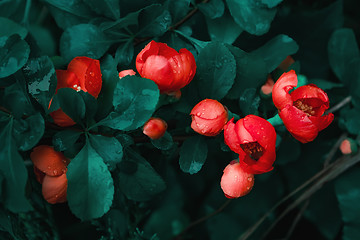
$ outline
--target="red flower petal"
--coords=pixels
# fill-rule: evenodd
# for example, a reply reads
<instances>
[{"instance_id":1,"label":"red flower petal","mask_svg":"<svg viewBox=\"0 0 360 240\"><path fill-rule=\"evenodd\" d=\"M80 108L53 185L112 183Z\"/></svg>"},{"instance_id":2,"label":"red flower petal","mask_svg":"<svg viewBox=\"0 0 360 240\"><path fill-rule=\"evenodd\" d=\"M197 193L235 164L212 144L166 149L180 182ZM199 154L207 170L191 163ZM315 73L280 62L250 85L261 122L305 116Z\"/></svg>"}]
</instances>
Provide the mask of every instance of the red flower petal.
<instances>
[{"instance_id":1,"label":"red flower petal","mask_svg":"<svg viewBox=\"0 0 360 240\"><path fill-rule=\"evenodd\" d=\"M319 129L318 128L310 119L304 112L291 105L287 105L286 107L282 109L279 113L279 115L288 131L291 133L294 138L303 143L306 143L314 140L318 134Z\"/></svg>"},{"instance_id":2,"label":"red flower petal","mask_svg":"<svg viewBox=\"0 0 360 240\"><path fill-rule=\"evenodd\" d=\"M56 70L57 81L57 85L56 92L57 94L57 90L61 88L72 88L75 90L79 90L78 87L80 87L80 81L76 75L72 72L65 70Z\"/></svg>"},{"instance_id":3,"label":"red flower petal","mask_svg":"<svg viewBox=\"0 0 360 240\"><path fill-rule=\"evenodd\" d=\"M89 58L87 57L76 57L69 63L68 67L68 71L75 73L75 75L79 78L80 82L81 89L86 92L87 92L96 98L97 98L101 90L102 84L102 79L100 67L100 64L98 60Z\"/></svg>"},{"instance_id":4,"label":"red flower petal","mask_svg":"<svg viewBox=\"0 0 360 240\"><path fill-rule=\"evenodd\" d=\"M274 85L272 92L272 97L274 104L276 108L280 109L284 108L287 104L292 104L293 101L289 93L289 92L292 88L296 87L298 82L297 77L297 76L294 70L292 70L288 72L281 75Z\"/></svg>"},{"instance_id":5,"label":"red flower petal","mask_svg":"<svg viewBox=\"0 0 360 240\"><path fill-rule=\"evenodd\" d=\"M332 121L333 121L334 117L335 116L331 113L328 114L323 116L318 117L310 116L309 117L309 118L318 129L318 131L320 131L324 129L329 126Z\"/></svg>"},{"instance_id":6,"label":"red flower petal","mask_svg":"<svg viewBox=\"0 0 360 240\"><path fill-rule=\"evenodd\" d=\"M159 47L157 43L156 42L152 40L149 44L147 44L143 50L137 55L136 60L136 68L140 75L142 76L142 72L143 66L148 57L152 55L157 55L159 51Z\"/></svg>"},{"instance_id":7,"label":"red flower petal","mask_svg":"<svg viewBox=\"0 0 360 240\"><path fill-rule=\"evenodd\" d=\"M249 193L251 190L254 184L254 178L253 174L250 174L244 171L236 160L234 160L228 165L227 165L223 172L220 185L224 193L227 198L237 198L245 195Z\"/></svg>"},{"instance_id":8,"label":"red flower petal","mask_svg":"<svg viewBox=\"0 0 360 240\"><path fill-rule=\"evenodd\" d=\"M232 118L232 119L228 121L226 125L224 127L224 140L225 142L233 152L235 152L239 154L243 151L240 146L240 142L238 138L237 133L235 129L235 125L233 122L234 118Z\"/></svg>"},{"instance_id":9,"label":"red flower petal","mask_svg":"<svg viewBox=\"0 0 360 240\"><path fill-rule=\"evenodd\" d=\"M163 120L159 118L150 118L144 125L143 129L143 133L152 139L158 139L162 137L165 133L167 128L167 123Z\"/></svg>"},{"instance_id":10,"label":"red flower petal","mask_svg":"<svg viewBox=\"0 0 360 240\"><path fill-rule=\"evenodd\" d=\"M131 69L127 69L129 70L124 70L119 72L119 78L126 77L124 76L131 75L129 76L133 75L136 75L136 72Z\"/></svg>"},{"instance_id":11,"label":"red flower petal","mask_svg":"<svg viewBox=\"0 0 360 240\"><path fill-rule=\"evenodd\" d=\"M53 119L55 124L59 125L57 126L65 127L72 126L76 124L73 120L60 109L59 109L55 111L50 113L50 115Z\"/></svg>"},{"instance_id":12,"label":"red flower petal","mask_svg":"<svg viewBox=\"0 0 360 240\"><path fill-rule=\"evenodd\" d=\"M242 154L239 155L239 161L241 166L244 170L245 171L252 174L260 174L268 172L274 169L272 165L275 161L276 157L275 149L267 149L269 150L265 150L264 155L257 160L254 160L249 157L246 153Z\"/></svg>"},{"instance_id":13,"label":"red flower petal","mask_svg":"<svg viewBox=\"0 0 360 240\"><path fill-rule=\"evenodd\" d=\"M215 119L226 114L227 116L227 111L221 103L216 100L210 99L205 99L201 101L196 105L194 107L190 113L191 115L195 115L203 119Z\"/></svg>"},{"instance_id":14,"label":"red flower petal","mask_svg":"<svg viewBox=\"0 0 360 240\"><path fill-rule=\"evenodd\" d=\"M67 180L65 172L64 174L54 177L46 175L44 178L42 186L42 192L44 199L48 202L52 204L65 202L66 201L67 191Z\"/></svg>"},{"instance_id":15,"label":"red flower petal","mask_svg":"<svg viewBox=\"0 0 360 240\"><path fill-rule=\"evenodd\" d=\"M250 142L257 142L263 147L266 149L271 148L275 148L276 140L276 133L274 127L266 120L262 118L255 115L248 115L244 118L243 123L244 127L254 140Z\"/></svg>"},{"instance_id":16,"label":"red flower petal","mask_svg":"<svg viewBox=\"0 0 360 240\"><path fill-rule=\"evenodd\" d=\"M54 150L53 147L45 145L41 145L39 146L34 148L33 151L30 155L30 157L34 165L34 166L47 175L52 176L57 176L61 175L66 172L66 168L68 161L62 153Z\"/></svg>"}]
</instances>

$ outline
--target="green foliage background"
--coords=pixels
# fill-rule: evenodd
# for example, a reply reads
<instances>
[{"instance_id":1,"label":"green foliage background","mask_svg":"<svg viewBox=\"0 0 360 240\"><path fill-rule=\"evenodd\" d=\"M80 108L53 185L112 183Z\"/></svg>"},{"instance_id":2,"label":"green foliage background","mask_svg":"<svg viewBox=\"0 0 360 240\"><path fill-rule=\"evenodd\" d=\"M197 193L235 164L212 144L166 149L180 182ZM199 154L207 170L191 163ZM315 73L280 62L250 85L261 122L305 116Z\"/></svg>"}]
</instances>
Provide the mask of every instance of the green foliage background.
<instances>
[{"instance_id":1,"label":"green foliage background","mask_svg":"<svg viewBox=\"0 0 360 240\"><path fill-rule=\"evenodd\" d=\"M360 5L357 0L240 0L102 0L13 0L0 2L0 239L7 239L245 239L360 239L360 184L359 153L343 156L337 148L346 136L360 144L360 18L358 12ZM232 201L225 199L219 184L224 167L236 157L224 143L222 134L216 137L200 136L191 130L189 113L196 103L205 98L217 99L236 115L255 114L265 118L273 117L277 112L270 99L260 95L259 90L270 74L275 80L284 72L277 67L289 54L296 60L287 70L294 69L308 82L316 84L328 93L335 120L328 128L321 132L314 142L301 144L291 137L283 126L277 126L277 159L271 172L256 176L254 188L247 196ZM135 57L150 40L164 42L177 50L185 47L195 55L197 72L192 82L182 90L182 98L178 101L160 93L155 83L137 76L128 76L118 81L118 71L135 68ZM68 203L50 205L42 198L41 186L37 183L29 156L33 147L42 144L51 145L71 159L67 174L68 182ZM87 93L62 88L54 98L57 80L54 69L66 69L68 62L76 56L86 56L100 60L103 84L99 98L95 99ZM169 127L163 138L152 141L142 134L141 127L152 115L166 120ZM48 114L59 106L78 124L72 127L62 128L55 125ZM52 97L54 109L47 109Z\"/></svg>"}]
</instances>

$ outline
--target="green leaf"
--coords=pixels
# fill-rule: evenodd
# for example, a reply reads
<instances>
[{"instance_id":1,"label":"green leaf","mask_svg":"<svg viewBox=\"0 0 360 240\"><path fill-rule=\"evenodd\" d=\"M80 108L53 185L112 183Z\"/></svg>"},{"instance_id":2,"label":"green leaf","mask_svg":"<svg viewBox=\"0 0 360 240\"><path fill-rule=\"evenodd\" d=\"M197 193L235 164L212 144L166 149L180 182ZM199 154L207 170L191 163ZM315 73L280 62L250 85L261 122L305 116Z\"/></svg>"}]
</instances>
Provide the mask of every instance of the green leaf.
<instances>
[{"instance_id":1,"label":"green leaf","mask_svg":"<svg viewBox=\"0 0 360 240\"><path fill-rule=\"evenodd\" d=\"M172 18L173 22L177 22L181 20L186 14L189 10L190 0L181 0L183 1L175 0L168 0L167 2L166 0L165 6L170 13Z\"/></svg>"},{"instance_id":2,"label":"green leaf","mask_svg":"<svg viewBox=\"0 0 360 240\"><path fill-rule=\"evenodd\" d=\"M90 94L88 92L80 91L78 94L81 96L85 104L85 118L87 122L87 125L89 125L93 124L93 119L97 111L98 105L96 99Z\"/></svg>"},{"instance_id":3,"label":"green leaf","mask_svg":"<svg viewBox=\"0 0 360 240\"><path fill-rule=\"evenodd\" d=\"M22 158L18 152L16 147L15 142L12 136L13 128L13 119L12 118L2 130L0 134L0 171L5 179L2 193L4 206L11 211L16 213L28 211L32 209L32 207L25 196L25 189L28 177L26 169Z\"/></svg>"},{"instance_id":4,"label":"green leaf","mask_svg":"<svg viewBox=\"0 0 360 240\"><path fill-rule=\"evenodd\" d=\"M197 5L199 9L203 14L211 19L219 18L220 17L224 14L225 6L222 0L211 0L206 3L201 3Z\"/></svg>"},{"instance_id":5,"label":"green leaf","mask_svg":"<svg viewBox=\"0 0 360 240\"><path fill-rule=\"evenodd\" d=\"M64 151L71 148L75 143L78 139L82 133L82 132L75 131L71 130L62 130L64 131L60 131L55 134L52 140L52 142L56 151Z\"/></svg>"},{"instance_id":6,"label":"green leaf","mask_svg":"<svg viewBox=\"0 0 360 240\"><path fill-rule=\"evenodd\" d=\"M101 121L99 124L120 130L131 130L136 129L144 124L152 115L155 110L159 97L159 91L157 85L151 80L133 76L127 76L119 80L115 89L113 100L113 104L115 108L115 112L110 113L108 117Z\"/></svg>"},{"instance_id":7,"label":"green leaf","mask_svg":"<svg viewBox=\"0 0 360 240\"><path fill-rule=\"evenodd\" d=\"M264 45L251 53L254 54L258 54L262 57L265 62L267 66L267 71L270 72L274 70L287 56L294 54L298 51L299 46L297 44L293 39L286 35L282 34L280 34L273 38Z\"/></svg>"},{"instance_id":8,"label":"green leaf","mask_svg":"<svg viewBox=\"0 0 360 240\"><path fill-rule=\"evenodd\" d=\"M17 23L7 18L0 17L0 25L2 26L0 30L0 37L6 36L10 36L14 34L18 34L23 40L25 38L28 32L28 30Z\"/></svg>"},{"instance_id":9,"label":"green leaf","mask_svg":"<svg viewBox=\"0 0 360 240\"><path fill-rule=\"evenodd\" d=\"M38 111L37 113L33 115L28 117L24 120L20 119L14 121L13 135L18 147L20 151L26 151L32 149L39 141L42 137L44 133L45 129L45 124L44 120L42 116Z\"/></svg>"},{"instance_id":10,"label":"green leaf","mask_svg":"<svg viewBox=\"0 0 360 240\"><path fill-rule=\"evenodd\" d=\"M174 144L173 139L171 135L171 134L166 131L164 135L164 136L159 139L151 139L151 143L154 144L152 145L158 149L163 150L167 150L171 149Z\"/></svg>"},{"instance_id":11,"label":"green leaf","mask_svg":"<svg viewBox=\"0 0 360 240\"><path fill-rule=\"evenodd\" d=\"M128 41L122 44L119 44L119 46L115 54L115 59L117 63L123 66L128 66L131 62L133 60L134 54L134 50L133 39L129 39Z\"/></svg>"},{"instance_id":12,"label":"green leaf","mask_svg":"<svg viewBox=\"0 0 360 240\"><path fill-rule=\"evenodd\" d=\"M199 77L198 82L199 90L201 98L208 98L220 100L226 95L234 83L236 67L236 63L234 57L228 49L221 43L215 42L209 44L201 51L197 61L197 73Z\"/></svg>"},{"instance_id":13,"label":"green leaf","mask_svg":"<svg viewBox=\"0 0 360 240\"><path fill-rule=\"evenodd\" d=\"M128 199L136 201L145 201L150 200L156 195L165 190L166 186L164 181L161 177L143 157L137 153L131 150L126 152L125 158L121 162L119 168L119 181L121 190L125 195Z\"/></svg>"},{"instance_id":14,"label":"green leaf","mask_svg":"<svg viewBox=\"0 0 360 240\"><path fill-rule=\"evenodd\" d=\"M114 170L116 168L116 164L120 163L122 159L123 155L123 150L122 146L118 140L114 137L106 137L104 136L91 134L90 137L90 142L92 146L95 150L103 159L105 163L108 167L110 171Z\"/></svg>"},{"instance_id":15,"label":"green leaf","mask_svg":"<svg viewBox=\"0 0 360 240\"><path fill-rule=\"evenodd\" d=\"M54 18L58 26L64 29L81 23L85 23L89 22L94 15L89 6L84 1L80 0L74 0L70 1L66 0L45 0L47 6L51 14Z\"/></svg>"},{"instance_id":16,"label":"green leaf","mask_svg":"<svg viewBox=\"0 0 360 240\"><path fill-rule=\"evenodd\" d=\"M162 6L158 4L154 4L145 8L140 12L138 17L139 27L139 31L137 34L138 37L146 37L150 36L153 37L157 37L161 36L167 31L170 26L172 22L171 16L169 11L167 10Z\"/></svg>"},{"instance_id":17,"label":"green leaf","mask_svg":"<svg viewBox=\"0 0 360 240\"><path fill-rule=\"evenodd\" d=\"M335 190L344 225L343 230L343 234L342 239L347 240L360 238L360 222L358 217L360 213L360 209L358 204L360 197L360 168L356 167L342 176L336 180L335 185Z\"/></svg>"},{"instance_id":18,"label":"green leaf","mask_svg":"<svg viewBox=\"0 0 360 240\"><path fill-rule=\"evenodd\" d=\"M258 115L258 110L260 103L260 96L257 94L257 90L254 88L247 88L242 94L239 99L239 105L241 110L244 115L248 115L251 114Z\"/></svg>"},{"instance_id":19,"label":"green leaf","mask_svg":"<svg viewBox=\"0 0 360 240\"><path fill-rule=\"evenodd\" d=\"M30 51L29 45L23 40L22 40L20 36L16 34L13 35L0 37L0 78L3 78L9 76L17 71L24 66L27 61L29 57Z\"/></svg>"},{"instance_id":20,"label":"green leaf","mask_svg":"<svg viewBox=\"0 0 360 240\"><path fill-rule=\"evenodd\" d=\"M343 127L351 134L357 135L360 131L359 118L360 120L360 112L359 110L355 108L350 108L352 109L344 108L340 113L339 126Z\"/></svg>"},{"instance_id":21,"label":"green leaf","mask_svg":"<svg viewBox=\"0 0 360 240\"><path fill-rule=\"evenodd\" d=\"M180 157L179 162L181 170L187 173L193 174L196 173L201 170L202 167L206 160L207 156L208 148L207 150L207 145L204 138L201 136L195 136L185 140L180 150Z\"/></svg>"},{"instance_id":22,"label":"green leaf","mask_svg":"<svg viewBox=\"0 0 360 240\"><path fill-rule=\"evenodd\" d=\"M49 103L55 93L57 82L55 70L53 64L51 60L48 56L41 56L43 57L29 59L29 60L23 69L23 72L27 81L28 87L28 91L32 97L36 99L47 113L49 112L48 107L49 107Z\"/></svg>"},{"instance_id":23,"label":"green leaf","mask_svg":"<svg viewBox=\"0 0 360 240\"><path fill-rule=\"evenodd\" d=\"M100 29L100 28L94 25L90 24L79 24L66 29L62 35L60 39L60 51L62 56L69 62L74 58L78 56L86 56L94 59L98 59L103 56L108 49L110 47L111 43Z\"/></svg>"},{"instance_id":24,"label":"green leaf","mask_svg":"<svg viewBox=\"0 0 360 240\"><path fill-rule=\"evenodd\" d=\"M112 104L113 98L114 90L119 79L117 68L117 63L111 55L106 55L102 60L100 65L101 69L102 77L102 86L100 94L97 100L100 107L96 115L96 119L102 119L109 114L113 106Z\"/></svg>"},{"instance_id":25,"label":"green leaf","mask_svg":"<svg viewBox=\"0 0 360 240\"><path fill-rule=\"evenodd\" d=\"M268 72L267 70L267 66L262 57L256 54L247 53L240 49L230 45L226 45L234 56L236 61L236 76L235 81L227 96L229 98L234 99L238 99L244 91L248 88L257 88L266 82Z\"/></svg>"},{"instance_id":26,"label":"green leaf","mask_svg":"<svg viewBox=\"0 0 360 240\"><path fill-rule=\"evenodd\" d=\"M102 1L94 0L88 0L83 2L89 6L89 7L97 13L116 20L120 18L120 8L119 1L117 0L106 0Z\"/></svg>"},{"instance_id":27,"label":"green leaf","mask_svg":"<svg viewBox=\"0 0 360 240\"><path fill-rule=\"evenodd\" d=\"M31 34L34 38L38 46L41 50L41 53L48 56L55 56L57 53L57 38L55 41L55 37L52 34L51 29L49 29L39 25L32 25L28 28Z\"/></svg>"},{"instance_id":28,"label":"green leaf","mask_svg":"<svg viewBox=\"0 0 360 240\"><path fill-rule=\"evenodd\" d=\"M17 81L13 84L5 88L4 93L3 99L4 101L3 106L10 111L13 116L18 119L19 119L25 115L31 115L34 113L34 109L32 105L29 97L26 92L26 88L25 84L21 84L22 80L24 80L19 77L22 77L21 74L16 73L15 76L18 77Z\"/></svg>"},{"instance_id":29,"label":"green leaf","mask_svg":"<svg viewBox=\"0 0 360 240\"><path fill-rule=\"evenodd\" d=\"M319 79L311 79L309 82L316 85L320 88L324 90L329 90L335 88L339 88L343 87L343 84L339 83L331 82L329 80Z\"/></svg>"},{"instance_id":30,"label":"green leaf","mask_svg":"<svg viewBox=\"0 0 360 240\"><path fill-rule=\"evenodd\" d=\"M228 12L225 12L223 16L215 19L207 18L206 19L208 29L211 40L223 42L229 44L233 44L235 40L239 37L243 30L235 22L231 16Z\"/></svg>"},{"instance_id":31,"label":"green leaf","mask_svg":"<svg viewBox=\"0 0 360 240\"><path fill-rule=\"evenodd\" d=\"M292 138L287 138L286 140L284 139L282 140L280 146L277 148L279 149L276 154L276 164L283 165L290 164L288 163L294 162L299 159L301 152L301 144L297 141Z\"/></svg>"},{"instance_id":32,"label":"green leaf","mask_svg":"<svg viewBox=\"0 0 360 240\"><path fill-rule=\"evenodd\" d=\"M261 0L261 3L265 4L268 8L272 8L276 6L283 1L281 0Z\"/></svg>"},{"instance_id":33,"label":"green leaf","mask_svg":"<svg viewBox=\"0 0 360 240\"><path fill-rule=\"evenodd\" d=\"M250 0L244 0L240 1L236 0L226 0L229 10L235 21L240 27L251 34L256 35L262 35L268 32L271 23L276 13L276 8L269 9L258 4L258 1Z\"/></svg>"},{"instance_id":34,"label":"green leaf","mask_svg":"<svg viewBox=\"0 0 360 240\"><path fill-rule=\"evenodd\" d=\"M88 142L85 145L68 166L67 177L68 181L67 196L68 204L72 212L76 216L82 220L89 220L103 216L109 210L113 200L114 190L113 180L107 167L100 155L91 146Z\"/></svg>"},{"instance_id":35,"label":"green leaf","mask_svg":"<svg viewBox=\"0 0 360 240\"><path fill-rule=\"evenodd\" d=\"M359 49L354 33L352 29L343 28L338 30L334 31L329 40L328 45L328 53L330 65L332 69L338 78L346 85L350 85L353 80L346 78L348 75L348 71L353 71L353 69L348 65L360 58Z\"/></svg>"},{"instance_id":36,"label":"green leaf","mask_svg":"<svg viewBox=\"0 0 360 240\"><path fill-rule=\"evenodd\" d=\"M86 109L84 100L83 99L81 95L77 93L78 92L73 89L69 88L60 88L57 93L56 96L59 102L61 109L73 120L77 123L82 124L82 120L85 116Z\"/></svg>"}]
</instances>

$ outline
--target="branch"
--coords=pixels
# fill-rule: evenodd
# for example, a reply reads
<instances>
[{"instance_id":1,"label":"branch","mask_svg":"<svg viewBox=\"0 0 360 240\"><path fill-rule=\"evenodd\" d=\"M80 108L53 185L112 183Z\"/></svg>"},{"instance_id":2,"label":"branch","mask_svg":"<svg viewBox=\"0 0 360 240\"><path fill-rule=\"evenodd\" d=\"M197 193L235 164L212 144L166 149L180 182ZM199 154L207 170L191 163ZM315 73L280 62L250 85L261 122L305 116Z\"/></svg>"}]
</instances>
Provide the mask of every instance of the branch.
<instances>
[{"instance_id":1,"label":"branch","mask_svg":"<svg viewBox=\"0 0 360 240\"><path fill-rule=\"evenodd\" d=\"M351 101L351 96L349 96L345 98L340 102L331 108L328 111L327 110L325 114L337 111L338 110Z\"/></svg>"}]
</instances>

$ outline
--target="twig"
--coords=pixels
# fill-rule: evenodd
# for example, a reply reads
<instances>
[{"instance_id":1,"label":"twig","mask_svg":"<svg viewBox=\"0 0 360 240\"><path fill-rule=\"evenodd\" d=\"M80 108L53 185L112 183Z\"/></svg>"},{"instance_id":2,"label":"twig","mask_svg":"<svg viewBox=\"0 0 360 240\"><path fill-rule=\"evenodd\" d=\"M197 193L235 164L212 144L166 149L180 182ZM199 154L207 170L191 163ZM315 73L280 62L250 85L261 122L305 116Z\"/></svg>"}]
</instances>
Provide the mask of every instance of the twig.
<instances>
[{"instance_id":1,"label":"twig","mask_svg":"<svg viewBox=\"0 0 360 240\"><path fill-rule=\"evenodd\" d=\"M327 111L326 112L325 114L329 113L333 112L332 113L338 110L351 101L351 96L349 96L345 98L340 102L331 108Z\"/></svg>"},{"instance_id":2,"label":"twig","mask_svg":"<svg viewBox=\"0 0 360 240\"><path fill-rule=\"evenodd\" d=\"M290 238L294 231L298 223L301 219L301 218L303 215L308 206L309 206L310 200L307 200L304 204L303 206L298 213L293 222L285 238L285 240L291 239Z\"/></svg>"},{"instance_id":3,"label":"twig","mask_svg":"<svg viewBox=\"0 0 360 240\"><path fill-rule=\"evenodd\" d=\"M324 162L324 168L326 168L329 164L332 159L337 151L341 143L345 138L346 140L347 134L348 133L343 133L338 140L334 145L328 154Z\"/></svg>"},{"instance_id":4,"label":"twig","mask_svg":"<svg viewBox=\"0 0 360 240\"><path fill-rule=\"evenodd\" d=\"M170 31L174 30L178 28L187 21L198 11L198 7L195 7L194 9L189 12L186 16L173 25L168 28L168 31ZM135 38L134 46L138 45L148 40L152 39L152 37L146 37L148 38L136 39ZM210 0L204 0L200 3L206 3Z\"/></svg>"},{"instance_id":5,"label":"twig","mask_svg":"<svg viewBox=\"0 0 360 240\"><path fill-rule=\"evenodd\" d=\"M188 225L184 230L174 237L174 239L181 239L181 236L186 232L195 226L204 222L214 216L218 214L224 210L230 203L231 201L231 199L228 199L227 201L216 210L213 212L195 221Z\"/></svg>"}]
</instances>

